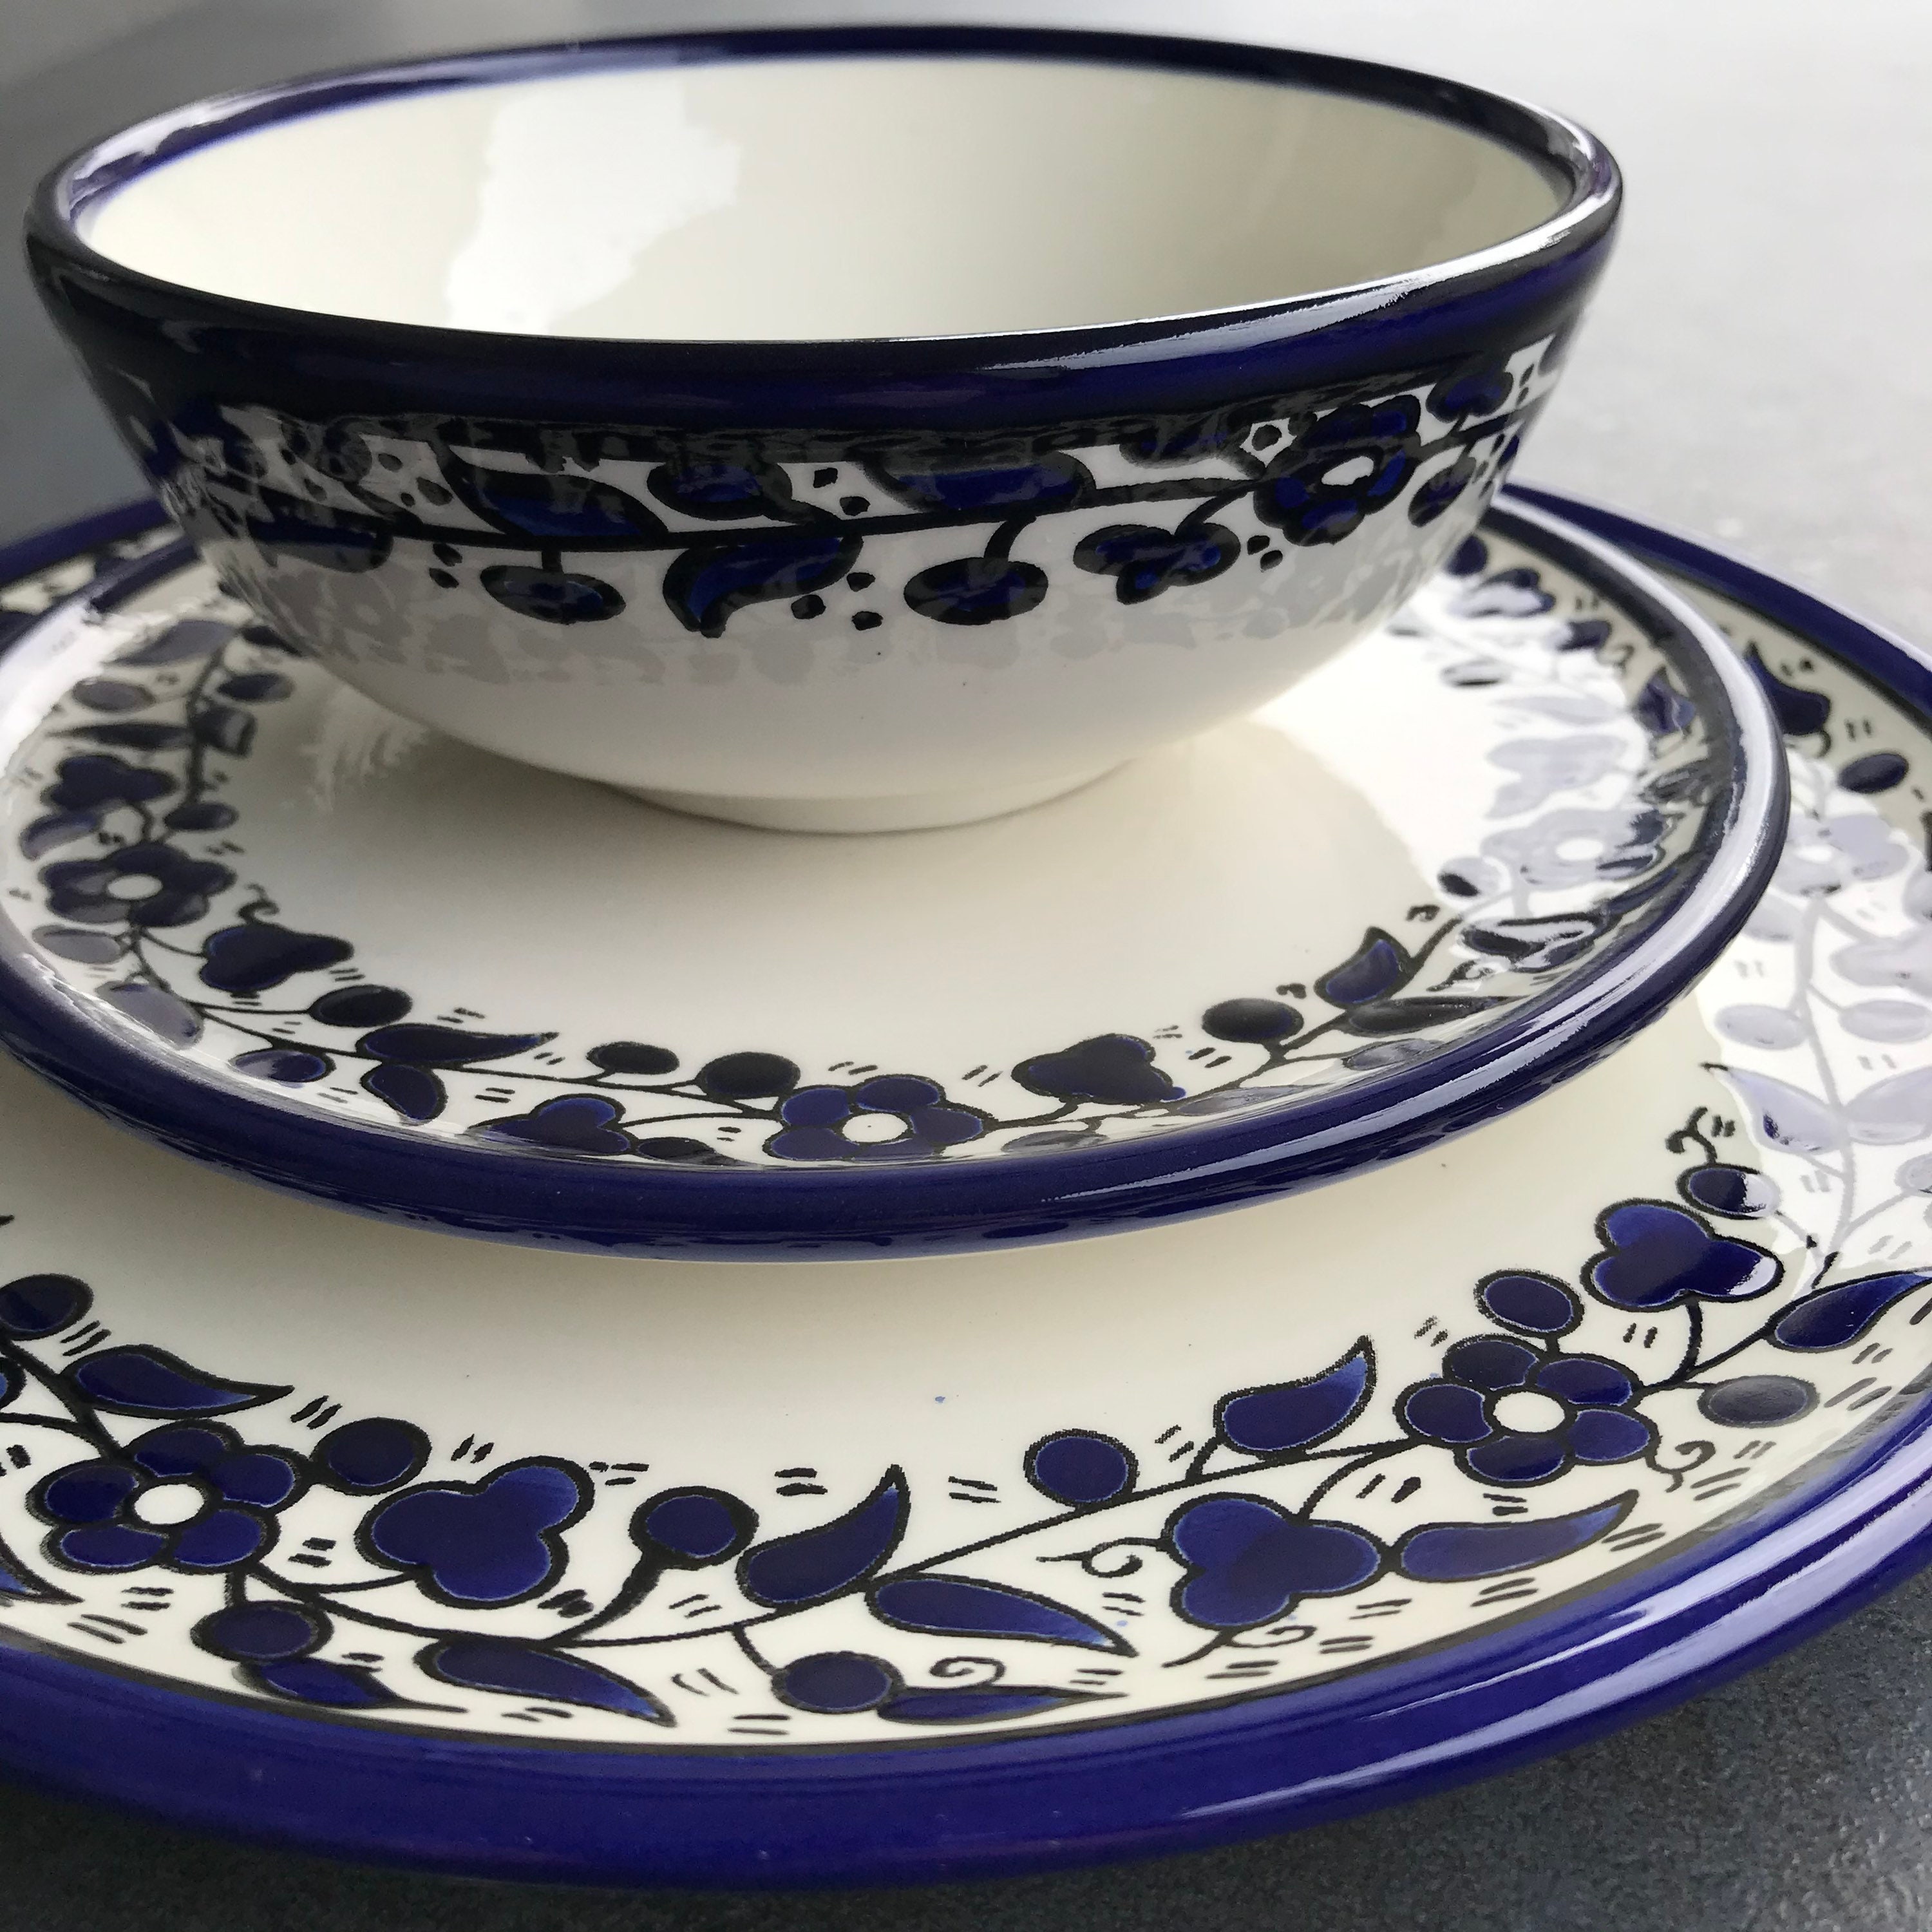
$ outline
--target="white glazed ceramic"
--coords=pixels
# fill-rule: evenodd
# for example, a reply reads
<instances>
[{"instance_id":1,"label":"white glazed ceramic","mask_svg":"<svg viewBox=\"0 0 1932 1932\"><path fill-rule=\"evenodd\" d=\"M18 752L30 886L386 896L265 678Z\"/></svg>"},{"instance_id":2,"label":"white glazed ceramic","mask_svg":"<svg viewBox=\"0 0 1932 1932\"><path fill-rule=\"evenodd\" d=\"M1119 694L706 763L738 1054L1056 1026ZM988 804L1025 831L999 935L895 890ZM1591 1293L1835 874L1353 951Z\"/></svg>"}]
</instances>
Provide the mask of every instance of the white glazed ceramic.
<instances>
[{"instance_id":1,"label":"white glazed ceramic","mask_svg":"<svg viewBox=\"0 0 1932 1932\"><path fill-rule=\"evenodd\" d=\"M361 1854L510 1875L728 1882L901 1878L1174 1847L1327 1815L1596 1730L1792 1635L1924 1556L1932 1269L1932 988L1919 790L1932 730L1886 687L1924 679L1922 660L1769 580L1708 559L1788 622L1704 591L1786 716L1799 807L1784 866L1750 925L1688 1002L1578 1080L1430 1156L1240 1214L1072 1246L775 1270L545 1256L378 1225L243 1186L126 1138L20 1073L0 1067L0 1754L10 1767L216 1825Z\"/></svg>"},{"instance_id":2,"label":"white glazed ceramic","mask_svg":"<svg viewBox=\"0 0 1932 1932\"><path fill-rule=\"evenodd\" d=\"M1552 520L1499 507L1402 613L1269 706L1018 819L860 842L703 823L502 764L381 710L253 626L185 542L106 579L22 637L0 671L0 1040L71 1090L179 1148L325 1198L469 1231L609 1252L823 1254L1043 1239L1232 1204L1410 1153L1530 1097L1616 1046L1691 985L1743 922L1776 860L1784 823L1784 758L1762 693L1721 638L1622 560Z\"/></svg>"},{"instance_id":3,"label":"white glazed ceramic","mask_svg":"<svg viewBox=\"0 0 1932 1932\"><path fill-rule=\"evenodd\" d=\"M417 326L580 337L784 340L1021 333L1261 304L1422 270L1513 238L1555 214L1560 196L1532 160L1477 131L1388 104L1244 79L1062 60L860 54L566 71L389 96L280 121L193 149L93 205L80 228L100 254L146 274L254 303Z\"/></svg>"},{"instance_id":4,"label":"white glazed ceramic","mask_svg":"<svg viewBox=\"0 0 1932 1932\"><path fill-rule=\"evenodd\" d=\"M1274 697L1396 608L1472 527L1539 410L1609 242L1618 192L1608 156L1568 124L1449 83L1314 56L1129 37L934 28L740 35L494 55L316 81L178 111L102 144L50 181L34 221L44 290L165 496L236 595L381 704L476 744L704 814L795 830L906 829L979 818L1048 797Z\"/></svg>"}]
</instances>

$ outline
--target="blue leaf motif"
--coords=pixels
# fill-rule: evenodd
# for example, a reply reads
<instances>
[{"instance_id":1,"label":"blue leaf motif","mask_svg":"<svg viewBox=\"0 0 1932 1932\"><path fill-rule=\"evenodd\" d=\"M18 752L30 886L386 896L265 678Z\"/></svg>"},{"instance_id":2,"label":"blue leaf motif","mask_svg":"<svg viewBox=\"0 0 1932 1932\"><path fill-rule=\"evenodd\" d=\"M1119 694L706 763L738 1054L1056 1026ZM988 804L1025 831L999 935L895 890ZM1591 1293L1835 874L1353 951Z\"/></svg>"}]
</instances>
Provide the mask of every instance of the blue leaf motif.
<instances>
[{"instance_id":1,"label":"blue leaf motif","mask_svg":"<svg viewBox=\"0 0 1932 1932\"><path fill-rule=\"evenodd\" d=\"M207 1375L172 1352L151 1345L123 1345L86 1356L68 1370L64 1378L76 1393L96 1407L118 1414L160 1417L219 1414L251 1407L290 1393L290 1387L224 1381Z\"/></svg>"},{"instance_id":2,"label":"blue leaf motif","mask_svg":"<svg viewBox=\"0 0 1932 1932\"><path fill-rule=\"evenodd\" d=\"M46 1583L20 1560L3 1539L0 1540L0 1601L72 1604L81 1600L71 1594Z\"/></svg>"},{"instance_id":3,"label":"blue leaf motif","mask_svg":"<svg viewBox=\"0 0 1932 1932\"><path fill-rule=\"evenodd\" d=\"M1907 1144L1932 1136L1932 1069L1922 1067L1884 1077L1865 1088L1846 1104L1845 1121L1852 1140L1864 1144Z\"/></svg>"},{"instance_id":4,"label":"blue leaf motif","mask_svg":"<svg viewBox=\"0 0 1932 1932\"><path fill-rule=\"evenodd\" d=\"M408 1706L412 1702L385 1685L368 1666L338 1664L312 1656L243 1666L243 1675L266 1690L291 1700L333 1709L367 1710Z\"/></svg>"},{"instance_id":5,"label":"blue leaf motif","mask_svg":"<svg viewBox=\"0 0 1932 1932\"><path fill-rule=\"evenodd\" d=\"M1222 1398L1215 1411L1216 1430L1230 1446L1253 1455L1277 1454L1313 1444L1339 1431L1359 1413L1373 1386L1372 1362L1368 1340L1364 1336L1349 1354L1316 1376L1230 1393Z\"/></svg>"},{"instance_id":6,"label":"blue leaf motif","mask_svg":"<svg viewBox=\"0 0 1932 1932\"><path fill-rule=\"evenodd\" d=\"M1084 1616L1055 1602L1008 1587L952 1576L921 1575L891 1579L876 1585L868 1594L872 1606L883 1621L900 1628L948 1636L1004 1637L1070 1645L1131 1654L1130 1646Z\"/></svg>"},{"instance_id":7,"label":"blue leaf motif","mask_svg":"<svg viewBox=\"0 0 1932 1932\"><path fill-rule=\"evenodd\" d=\"M759 516L782 517L796 514L789 478L782 468L775 464L716 461L662 466L651 472L647 485L653 496L682 514L707 520L730 520Z\"/></svg>"},{"instance_id":8,"label":"blue leaf motif","mask_svg":"<svg viewBox=\"0 0 1932 1932\"><path fill-rule=\"evenodd\" d=\"M1666 672L1660 670L1654 674L1631 706L1631 714L1652 737L1660 738L1684 730L1697 718L1696 706L1672 686Z\"/></svg>"},{"instance_id":9,"label":"blue leaf motif","mask_svg":"<svg viewBox=\"0 0 1932 1932\"><path fill-rule=\"evenodd\" d=\"M582 475L499 469L467 464L452 458L443 464L445 478L470 508L509 529L556 544L632 543L662 534L664 527L661 520L625 491Z\"/></svg>"},{"instance_id":10,"label":"blue leaf motif","mask_svg":"<svg viewBox=\"0 0 1932 1932\"><path fill-rule=\"evenodd\" d=\"M1726 1074L1756 1115L1756 1125L1761 1136L1772 1144L1801 1154L1813 1154L1841 1150L1847 1143L1844 1126L1832 1111L1817 1099L1768 1076L1742 1069L1725 1068Z\"/></svg>"},{"instance_id":11,"label":"blue leaf motif","mask_svg":"<svg viewBox=\"0 0 1932 1932\"><path fill-rule=\"evenodd\" d=\"M1932 1274L1919 1270L1876 1274L1841 1283L1806 1298L1783 1315L1771 1330L1773 1342L1786 1348L1804 1351L1836 1349L1859 1337L1888 1308L1915 1290L1932 1282Z\"/></svg>"},{"instance_id":12,"label":"blue leaf motif","mask_svg":"<svg viewBox=\"0 0 1932 1932\"><path fill-rule=\"evenodd\" d=\"M1396 1564L1403 1574L1420 1581L1466 1581L1534 1566L1583 1549L1609 1532L1628 1515L1637 1496L1634 1490L1603 1504L1551 1520L1425 1526L1408 1532L1396 1546Z\"/></svg>"},{"instance_id":13,"label":"blue leaf motif","mask_svg":"<svg viewBox=\"0 0 1932 1932\"><path fill-rule=\"evenodd\" d=\"M880 1717L895 1722L914 1724L947 1724L987 1722L1034 1714L1092 1700L1090 1694L1002 1684L987 1687L904 1690L878 1708Z\"/></svg>"},{"instance_id":14,"label":"blue leaf motif","mask_svg":"<svg viewBox=\"0 0 1932 1932\"><path fill-rule=\"evenodd\" d=\"M1772 671L1754 644L1746 650L1746 660L1770 702L1783 733L1789 737L1804 737L1823 730L1832 712L1832 702L1826 696L1784 682Z\"/></svg>"},{"instance_id":15,"label":"blue leaf motif","mask_svg":"<svg viewBox=\"0 0 1932 1932\"><path fill-rule=\"evenodd\" d=\"M545 1702L574 1704L667 1726L674 1722L668 1708L651 1694L583 1659L497 1638L472 1637L446 1640L429 1646L416 1660L429 1676L458 1688L495 1692Z\"/></svg>"},{"instance_id":16,"label":"blue leaf motif","mask_svg":"<svg viewBox=\"0 0 1932 1932\"><path fill-rule=\"evenodd\" d=\"M127 981L101 988L100 997L109 1004L170 1045L186 1047L199 1038L203 1028L200 1016L192 1007L160 986L140 981Z\"/></svg>"},{"instance_id":17,"label":"blue leaf motif","mask_svg":"<svg viewBox=\"0 0 1932 1932\"><path fill-rule=\"evenodd\" d=\"M233 626L208 619L188 619L176 622L154 638L112 660L117 667L147 668L172 664L207 658L235 635Z\"/></svg>"},{"instance_id":18,"label":"blue leaf motif","mask_svg":"<svg viewBox=\"0 0 1932 1932\"><path fill-rule=\"evenodd\" d=\"M36 928L32 936L36 944L56 956L90 964L112 964L126 948L122 937L110 932L91 932L81 928L46 926Z\"/></svg>"},{"instance_id":19,"label":"blue leaf motif","mask_svg":"<svg viewBox=\"0 0 1932 1932\"><path fill-rule=\"evenodd\" d=\"M385 1062L372 1067L360 1080L364 1089L382 1100L404 1119L421 1124L439 1116L446 1103L446 1093L437 1076L425 1068L404 1062Z\"/></svg>"},{"instance_id":20,"label":"blue leaf motif","mask_svg":"<svg viewBox=\"0 0 1932 1932\"><path fill-rule=\"evenodd\" d=\"M1360 946L1352 958L1316 980L1316 991L1332 1004L1346 1007L1380 999L1400 986L1411 969L1410 957L1400 944L1378 927L1367 930Z\"/></svg>"},{"instance_id":21,"label":"blue leaf motif","mask_svg":"<svg viewBox=\"0 0 1932 1932\"><path fill-rule=\"evenodd\" d=\"M1468 1018L1503 1003L1496 997L1423 995L1411 998L1372 1000L1347 1006L1341 1022L1346 1030L1358 1036L1379 1040L1409 1034L1421 1030Z\"/></svg>"},{"instance_id":22,"label":"blue leaf motif","mask_svg":"<svg viewBox=\"0 0 1932 1932\"><path fill-rule=\"evenodd\" d=\"M700 543L680 554L666 572L662 590L666 604L687 629L710 638L722 636L730 616L740 609L764 602L788 599L824 587L843 577L859 557L862 540L856 536L814 532Z\"/></svg>"},{"instance_id":23,"label":"blue leaf motif","mask_svg":"<svg viewBox=\"0 0 1932 1932\"><path fill-rule=\"evenodd\" d=\"M536 621L560 626L608 621L623 612L626 601L615 586L586 572L549 569L519 565L498 564L484 569L478 580L482 588L499 605Z\"/></svg>"},{"instance_id":24,"label":"blue leaf motif","mask_svg":"<svg viewBox=\"0 0 1932 1932\"><path fill-rule=\"evenodd\" d=\"M363 1036L358 1043L361 1050L382 1059L421 1067L455 1067L510 1057L549 1041L554 1035L547 1032L532 1034L487 1034L434 1024L407 1023L382 1027Z\"/></svg>"},{"instance_id":25,"label":"blue leaf motif","mask_svg":"<svg viewBox=\"0 0 1932 1932\"><path fill-rule=\"evenodd\" d=\"M896 1466L889 1469L869 1496L848 1513L826 1524L753 1547L739 1560L738 1580L746 1596L766 1607L795 1607L824 1600L863 1580L881 1565L903 1534L909 1499L903 1472Z\"/></svg>"},{"instance_id":26,"label":"blue leaf motif","mask_svg":"<svg viewBox=\"0 0 1932 1932\"><path fill-rule=\"evenodd\" d=\"M190 734L185 727L158 721L124 720L112 723L76 728L64 735L92 743L145 752L175 749L190 742Z\"/></svg>"},{"instance_id":27,"label":"blue leaf motif","mask_svg":"<svg viewBox=\"0 0 1932 1932\"><path fill-rule=\"evenodd\" d=\"M23 856L31 860L98 830L98 815L94 811L58 812L44 815L31 822L20 835L20 844Z\"/></svg>"},{"instance_id":28,"label":"blue leaf motif","mask_svg":"<svg viewBox=\"0 0 1932 1932\"><path fill-rule=\"evenodd\" d=\"M866 466L875 482L920 508L965 513L1000 508L1039 512L1067 508L1084 500L1092 488L1092 479L1080 460L1062 452L1001 463L945 462L922 466L878 460Z\"/></svg>"}]
</instances>

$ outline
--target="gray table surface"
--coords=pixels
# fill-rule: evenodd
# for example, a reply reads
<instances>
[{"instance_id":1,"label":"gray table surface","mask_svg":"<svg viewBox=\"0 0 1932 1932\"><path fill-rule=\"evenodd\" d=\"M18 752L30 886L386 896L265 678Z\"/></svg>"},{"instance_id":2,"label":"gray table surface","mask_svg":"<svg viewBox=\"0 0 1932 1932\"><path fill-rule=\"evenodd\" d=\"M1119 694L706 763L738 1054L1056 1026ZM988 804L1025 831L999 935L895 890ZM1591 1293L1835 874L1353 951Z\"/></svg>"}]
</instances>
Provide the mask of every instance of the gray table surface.
<instances>
[{"instance_id":1,"label":"gray table surface","mask_svg":"<svg viewBox=\"0 0 1932 1932\"><path fill-rule=\"evenodd\" d=\"M0 205L18 206L43 168L83 140L142 112L211 90L398 52L658 24L874 16L1050 18L1294 41L1437 68L1543 100L1588 123L1619 153L1631 184L1625 238L1568 375L1526 458L1525 476L1720 539L1910 635L1932 642L1932 589L1923 533L1932 527L1932 9L1922 0L1352 0L1346 9L1309 0L986 0L980 5L806 0L206 0L157 20L158 0L130 16L152 22L0 88ZM1224 1851L1070 1875L910 1892L785 1896L596 1894L500 1887L368 1871L212 1840L38 1792L0 1792L0 1928L338 1932L352 1928L885 1932L1082 1932L1086 1927L1532 1932L1613 1927L1699 1932L1932 1925L1932 1575L1750 1676L1616 1736L1494 1780L1352 1822ZM132 494L136 482L10 261L0 266L0 541ZM40 10L62 0L0 0L0 48Z\"/></svg>"}]
</instances>

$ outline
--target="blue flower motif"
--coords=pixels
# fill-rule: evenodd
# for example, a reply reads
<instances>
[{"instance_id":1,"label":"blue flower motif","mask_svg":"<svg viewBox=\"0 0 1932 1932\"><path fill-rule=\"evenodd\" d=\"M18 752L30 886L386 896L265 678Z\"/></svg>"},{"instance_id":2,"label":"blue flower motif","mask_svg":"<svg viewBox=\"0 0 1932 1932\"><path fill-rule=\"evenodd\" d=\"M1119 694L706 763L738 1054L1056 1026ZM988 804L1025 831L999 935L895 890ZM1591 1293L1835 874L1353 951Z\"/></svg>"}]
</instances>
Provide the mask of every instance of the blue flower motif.
<instances>
[{"instance_id":1,"label":"blue flower motif","mask_svg":"<svg viewBox=\"0 0 1932 1932\"><path fill-rule=\"evenodd\" d=\"M1383 403L1352 404L1335 410L1306 429L1256 490L1253 504L1262 521L1280 530L1288 542L1303 546L1337 542L1351 534L1367 516L1396 500L1415 470L1419 445L1416 433L1420 411L1414 398L1404 395Z\"/></svg>"},{"instance_id":2,"label":"blue flower motif","mask_svg":"<svg viewBox=\"0 0 1932 1932\"><path fill-rule=\"evenodd\" d=\"M191 859L166 844L144 841L90 859L57 862L43 868L40 874L50 910L59 917L92 924L129 923L141 928L189 925L206 914L210 898L233 884L234 875L227 868L213 862Z\"/></svg>"},{"instance_id":3,"label":"blue flower motif","mask_svg":"<svg viewBox=\"0 0 1932 1932\"><path fill-rule=\"evenodd\" d=\"M1657 1440L1654 1426L1634 1409L1640 1390L1630 1374L1615 1363L1594 1356L1546 1352L1513 1336L1484 1334L1456 1344L1444 1356L1442 1375L1412 1386L1398 1401L1396 1414L1404 1426L1421 1440L1453 1450L1463 1472L1480 1481L1516 1486L1546 1483L1577 1464L1595 1466L1625 1462L1645 1453Z\"/></svg>"},{"instance_id":4,"label":"blue flower motif","mask_svg":"<svg viewBox=\"0 0 1932 1932\"><path fill-rule=\"evenodd\" d=\"M130 1571L155 1564L189 1574L229 1570L266 1552L277 1540L274 1515L304 1490L308 1478L302 1458L288 1450L244 1445L232 1430L218 1423L170 1424L147 1432L120 1454L70 1465L44 1478L31 1493L31 1508L51 1528L46 1546L50 1558L70 1569L101 1572Z\"/></svg>"},{"instance_id":5,"label":"blue flower motif","mask_svg":"<svg viewBox=\"0 0 1932 1932\"><path fill-rule=\"evenodd\" d=\"M560 1533L581 1517L592 1501L591 1486L580 1472L561 1462L531 1459L508 1464L477 1482L428 1484L394 1496L367 1517L358 1535L364 1554L385 1567L412 1573L424 1592L440 1601L464 1607L519 1602L545 1589L562 1571L567 1559Z\"/></svg>"},{"instance_id":6,"label":"blue flower motif","mask_svg":"<svg viewBox=\"0 0 1932 1932\"><path fill-rule=\"evenodd\" d=\"M979 1137L986 1130L985 1115L948 1101L940 1085L923 1077L904 1075L876 1076L850 1088L829 1084L803 1088L788 1096L778 1109L782 1128L766 1144L767 1153L790 1160L872 1162L932 1158L946 1148Z\"/></svg>"}]
</instances>

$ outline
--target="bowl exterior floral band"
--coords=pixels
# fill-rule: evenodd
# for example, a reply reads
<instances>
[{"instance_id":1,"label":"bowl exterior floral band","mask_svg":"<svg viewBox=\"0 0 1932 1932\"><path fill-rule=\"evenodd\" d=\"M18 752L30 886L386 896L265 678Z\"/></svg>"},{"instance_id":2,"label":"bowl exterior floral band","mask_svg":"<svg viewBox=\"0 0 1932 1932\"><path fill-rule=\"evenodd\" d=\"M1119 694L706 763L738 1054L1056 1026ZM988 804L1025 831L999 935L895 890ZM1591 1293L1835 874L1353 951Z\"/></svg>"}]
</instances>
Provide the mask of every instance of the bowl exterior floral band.
<instances>
[{"instance_id":1,"label":"bowl exterior floral band","mask_svg":"<svg viewBox=\"0 0 1932 1932\"><path fill-rule=\"evenodd\" d=\"M1476 523L1553 383L1563 340L1548 336L1444 365L1192 414L992 434L817 440L805 456L792 434L683 436L638 428L397 415L309 421L258 406L190 404L164 420L145 408L122 418L170 511L217 563L227 585L270 621L346 664L403 652L422 669L453 662L492 685L556 676L574 658L615 652L632 675L673 685L721 676L724 644L742 644L772 677L846 660L896 610L934 626L931 647L962 662L995 668L1016 648L1007 632L1022 622L1076 650L1085 605L1187 610L1196 592L1219 583L1206 615L1262 623L1282 592L1269 574L1300 553L1345 548L1352 566L1294 565L1324 592L1286 606L1302 622L1368 621L1395 607ZM419 625L398 623L401 585L437 592ZM620 643L602 646L589 631L629 612Z\"/></svg>"}]
</instances>

